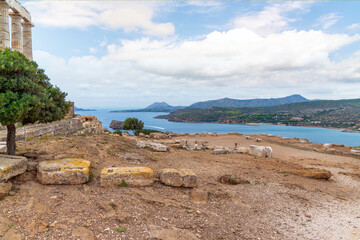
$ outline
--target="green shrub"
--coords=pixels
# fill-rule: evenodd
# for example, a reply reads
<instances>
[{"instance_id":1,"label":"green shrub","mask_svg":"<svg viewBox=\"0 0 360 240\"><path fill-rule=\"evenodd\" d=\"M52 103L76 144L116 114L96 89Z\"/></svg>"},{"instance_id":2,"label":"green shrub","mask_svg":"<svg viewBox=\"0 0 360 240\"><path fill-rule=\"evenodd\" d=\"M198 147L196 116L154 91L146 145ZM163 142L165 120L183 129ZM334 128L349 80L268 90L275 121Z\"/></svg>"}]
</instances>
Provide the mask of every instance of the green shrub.
<instances>
[{"instance_id":1,"label":"green shrub","mask_svg":"<svg viewBox=\"0 0 360 240\"><path fill-rule=\"evenodd\" d=\"M139 130L135 130L134 134L135 136L139 136L140 133L142 133L146 135L148 135L153 132L155 132L164 133L161 131L150 129L137 129Z\"/></svg>"},{"instance_id":2,"label":"green shrub","mask_svg":"<svg viewBox=\"0 0 360 240\"><path fill-rule=\"evenodd\" d=\"M121 136L122 136L122 132L120 130L116 130L112 133L120 135Z\"/></svg>"}]
</instances>

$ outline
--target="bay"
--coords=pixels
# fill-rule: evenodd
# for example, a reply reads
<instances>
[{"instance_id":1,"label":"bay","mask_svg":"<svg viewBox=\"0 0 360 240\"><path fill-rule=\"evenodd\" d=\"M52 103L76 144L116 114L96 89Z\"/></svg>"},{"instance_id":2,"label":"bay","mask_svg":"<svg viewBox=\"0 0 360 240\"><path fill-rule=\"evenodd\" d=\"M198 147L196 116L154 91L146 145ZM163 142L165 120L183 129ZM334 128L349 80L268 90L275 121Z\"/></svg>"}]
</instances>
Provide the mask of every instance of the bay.
<instances>
[{"instance_id":1,"label":"bay","mask_svg":"<svg viewBox=\"0 0 360 240\"><path fill-rule=\"evenodd\" d=\"M110 121L115 120L123 121L129 117L135 117L143 121L145 125L144 128L180 133L211 132L223 133L236 132L247 134L263 134L263 133L283 136L286 137L308 138L310 142L343 144L353 146L360 146L360 133L350 133L344 132L340 129L332 129L308 127L300 127L277 125L260 125L256 126L237 124L196 123L170 122L164 119L156 119L155 116L161 115L165 115L168 113L140 112L118 112L112 113L110 109L100 109L96 111L76 111L75 114L86 115L95 115L102 123L103 127L113 131L109 127Z\"/></svg>"}]
</instances>

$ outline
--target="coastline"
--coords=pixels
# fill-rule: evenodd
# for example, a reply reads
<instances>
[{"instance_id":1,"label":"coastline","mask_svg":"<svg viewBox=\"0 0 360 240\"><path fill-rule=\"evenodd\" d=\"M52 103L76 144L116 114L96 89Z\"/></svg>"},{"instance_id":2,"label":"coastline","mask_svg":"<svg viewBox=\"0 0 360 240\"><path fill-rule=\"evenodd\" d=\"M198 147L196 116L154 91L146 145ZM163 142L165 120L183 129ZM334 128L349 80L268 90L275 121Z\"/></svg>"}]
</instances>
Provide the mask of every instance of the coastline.
<instances>
[{"instance_id":1,"label":"coastline","mask_svg":"<svg viewBox=\"0 0 360 240\"><path fill-rule=\"evenodd\" d=\"M193 123L204 123L223 124L244 125L254 126L267 125L271 125L275 126L279 125L284 126L299 127L318 128L326 129L341 130L341 132L352 133L360 133L360 131L356 131L349 129L342 128L328 127L321 126L303 125L290 125L282 124L264 123L244 123L224 122L214 122L196 121L191 121L187 120L185 121L175 120L171 120L166 118L162 118L159 116L157 116L153 118L160 119L165 119L170 122L174 122Z\"/></svg>"}]
</instances>

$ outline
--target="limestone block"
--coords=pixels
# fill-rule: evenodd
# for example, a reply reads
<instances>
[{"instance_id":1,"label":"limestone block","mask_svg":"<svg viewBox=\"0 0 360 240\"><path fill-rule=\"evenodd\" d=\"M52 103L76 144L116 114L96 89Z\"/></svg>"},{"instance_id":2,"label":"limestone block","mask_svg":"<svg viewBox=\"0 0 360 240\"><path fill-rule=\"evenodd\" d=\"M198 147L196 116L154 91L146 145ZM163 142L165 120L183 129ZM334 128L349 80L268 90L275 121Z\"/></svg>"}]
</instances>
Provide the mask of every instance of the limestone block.
<instances>
[{"instance_id":1,"label":"limestone block","mask_svg":"<svg viewBox=\"0 0 360 240\"><path fill-rule=\"evenodd\" d=\"M250 155L253 155L266 158L266 157L271 158L272 156L272 148L268 146L264 146L250 145L249 152Z\"/></svg>"},{"instance_id":2,"label":"limestone block","mask_svg":"<svg viewBox=\"0 0 360 240\"><path fill-rule=\"evenodd\" d=\"M197 186L197 177L193 171L189 169L162 169L160 173L160 180L163 184L175 187L187 187L192 188Z\"/></svg>"},{"instance_id":3,"label":"limestone block","mask_svg":"<svg viewBox=\"0 0 360 240\"><path fill-rule=\"evenodd\" d=\"M170 150L170 147L167 146L163 144L149 141L138 141L137 143L137 147L142 148L149 148L155 151L160 152L165 152Z\"/></svg>"},{"instance_id":4,"label":"limestone block","mask_svg":"<svg viewBox=\"0 0 360 240\"><path fill-rule=\"evenodd\" d=\"M261 142L264 141L260 138L256 138L256 142Z\"/></svg>"},{"instance_id":5,"label":"limestone block","mask_svg":"<svg viewBox=\"0 0 360 240\"><path fill-rule=\"evenodd\" d=\"M106 168L102 169L101 174L101 178L100 180L101 186L107 187L114 186L147 186L151 185L154 181L154 173L152 169L147 167L115 167L113 168Z\"/></svg>"},{"instance_id":6,"label":"limestone block","mask_svg":"<svg viewBox=\"0 0 360 240\"><path fill-rule=\"evenodd\" d=\"M18 156L0 155L0 182L4 182L13 177L23 173L26 171L27 167L27 159L26 157Z\"/></svg>"},{"instance_id":7,"label":"limestone block","mask_svg":"<svg viewBox=\"0 0 360 240\"><path fill-rule=\"evenodd\" d=\"M230 151L228 149L222 148L217 148L213 150L213 154L217 155L220 154L226 154Z\"/></svg>"},{"instance_id":8,"label":"limestone block","mask_svg":"<svg viewBox=\"0 0 360 240\"><path fill-rule=\"evenodd\" d=\"M253 137L247 136L245 136L246 140L251 140L252 138Z\"/></svg>"},{"instance_id":9,"label":"limestone block","mask_svg":"<svg viewBox=\"0 0 360 240\"><path fill-rule=\"evenodd\" d=\"M91 162L78 158L67 158L65 159L49 161L45 161L38 164L37 171L37 179L40 183L45 184L79 184L86 183L89 179L90 168Z\"/></svg>"}]
</instances>

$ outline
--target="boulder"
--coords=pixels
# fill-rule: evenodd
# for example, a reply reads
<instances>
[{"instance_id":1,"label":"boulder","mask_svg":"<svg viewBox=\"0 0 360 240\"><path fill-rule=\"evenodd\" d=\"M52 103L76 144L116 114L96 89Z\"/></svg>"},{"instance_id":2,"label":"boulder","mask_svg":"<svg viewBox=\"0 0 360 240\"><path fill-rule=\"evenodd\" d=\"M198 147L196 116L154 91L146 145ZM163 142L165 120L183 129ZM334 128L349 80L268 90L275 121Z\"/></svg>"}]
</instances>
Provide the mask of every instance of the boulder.
<instances>
[{"instance_id":1,"label":"boulder","mask_svg":"<svg viewBox=\"0 0 360 240\"><path fill-rule=\"evenodd\" d=\"M0 182L0 200L1 200L7 196L10 191L12 187L12 184L9 182Z\"/></svg>"},{"instance_id":2,"label":"boulder","mask_svg":"<svg viewBox=\"0 0 360 240\"><path fill-rule=\"evenodd\" d=\"M266 157L271 158L272 156L272 148L268 146L264 146L250 145L249 152L250 155L253 155L266 158Z\"/></svg>"},{"instance_id":3,"label":"boulder","mask_svg":"<svg viewBox=\"0 0 360 240\"><path fill-rule=\"evenodd\" d=\"M144 137L147 136L143 133L139 133L139 137Z\"/></svg>"},{"instance_id":4,"label":"boulder","mask_svg":"<svg viewBox=\"0 0 360 240\"><path fill-rule=\"evenodd\" d=\"M192 188L197 186L197 177L193 171L189 169L162 169L160 172L160 181L164 184L169 186L178 187L187 187Z\"/></svg>"},{"instance_id":5,"label":"boulder","mask_svg":"<svg viewBox=\"0 0 360 240\"><path fill-rule=\"evenodd\" d=\"M217 155L220 154L225 154L229 153L229 150L224 148L217 148L213 150L213 154Z\"/></svg>"},{"instance_id":6,"label":"boulder","mask_svg":"<svg viewBox=\"0 0 360 240\"><path fill-rule=\"evenodd\" d=\"M27 159L26 157L18 156L0 155L0 182L4 182L13 177L21 174L25 172L27 168Z\"/></svg>"},{"instance_id":7,"label":"boulder","mask_svg":"<svg viewBox=\"0 0 360 240\"><path fill-rule=\"evenodd\" d=\"M149 148L155 151L160 152L165 152L170 150L170 147L167 146L163 144L159 143L157 143L149 141L138 141L137 143L137 147L142 148Z\"/></svg>"},{"instance_id":8,"label":"boulder","mask_svg":"<svg viewBox=\"0 0 360 240\"><path fill-rule=\"evenodd\" d=\"M256 142L261 142L264 141L260 138L256 138Z\"/></svg>"},{"instance_id":9,"label":"boulder","mask_svg":"<svg viewBox=\"0 0 360 240\"><path fill-rule=\"evenodd\" d=\"M123 121L112 120L112 121L109 126L110 128L115 129L122 129L123 123Z\"/></svg>"},{"instance_id":10,"label":"boulder","mask_svg":"<svg viewBox=\"0 0 360 240\"><path fill-rule=\"evenodd\" d=\"M90 168L91 162L78 158L68 158L66 159L49 161L45 161L38 164L37 170L37 174L36 179L42 184L81 184L85 183L89 180Z\"/></svg>"},{"instance_id":11,"label":"boulder","mask_svg":"<svg viewBox=\"0 0 360 240\"><path fill-rule=\"evenodd\" d=\"M219 182L221 183L225 183L233 185L242 184L249 184L250 182L248 180L240 178L240 177L233 175L224 175L220 177Z\"/></svg>"},{"instance_id":12,"label":"boulder","mask_svg":"<svg viewBox=\"0 0 360 240\"><path fill-rule=\"evenodd\" d=\"M114 167L112 168L106 168L102 169L100 182L101 186L106 187L121 186L119 187L134 186L147 186L151 185L154 181L154 173L152 169L147 167Z\"/></svg>"}]
</instances>

